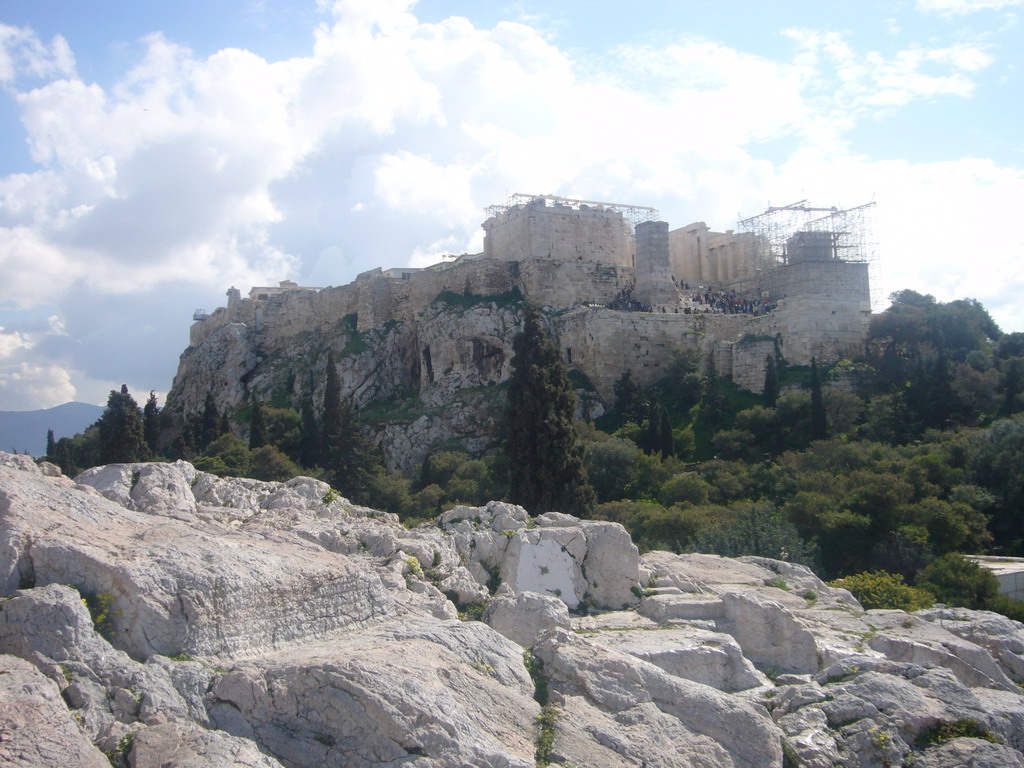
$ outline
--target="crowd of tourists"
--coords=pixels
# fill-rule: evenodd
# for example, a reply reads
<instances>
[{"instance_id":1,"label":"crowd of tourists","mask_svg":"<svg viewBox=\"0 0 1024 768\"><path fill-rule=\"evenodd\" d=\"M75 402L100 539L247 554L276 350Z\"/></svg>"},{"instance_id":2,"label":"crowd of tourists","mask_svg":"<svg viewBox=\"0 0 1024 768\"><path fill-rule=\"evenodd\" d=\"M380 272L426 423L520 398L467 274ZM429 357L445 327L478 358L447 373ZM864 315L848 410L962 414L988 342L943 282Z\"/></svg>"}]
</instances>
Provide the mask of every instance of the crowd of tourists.
<instances>
[{"instance_id":1,"label":"crowd of tourists","mask_svg":"<svg viewBox=\"0 0 1024 768\"><path fill-rule=\"evenodd\" d=\"M712 291L696 292L690 295L688 304L682 311L686 314L714 313L725 314L746 314L761 315L771 311L777 307L776 303L764 301L760 298L754 299L738 295L734 288L727 291Z\"/></svg>"}]
</instances>

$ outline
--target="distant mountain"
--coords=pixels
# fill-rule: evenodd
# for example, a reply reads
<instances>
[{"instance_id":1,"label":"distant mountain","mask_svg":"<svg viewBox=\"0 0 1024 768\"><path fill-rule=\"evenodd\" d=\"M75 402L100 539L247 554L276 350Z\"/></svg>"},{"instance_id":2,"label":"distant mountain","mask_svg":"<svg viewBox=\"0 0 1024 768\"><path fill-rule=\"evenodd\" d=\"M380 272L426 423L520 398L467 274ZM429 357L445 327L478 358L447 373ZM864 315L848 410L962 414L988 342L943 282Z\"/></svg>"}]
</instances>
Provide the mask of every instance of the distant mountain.
<instances>
[{"instance_id":1,"label":"distant mountain","mask_svg":"<svg viewBox=\"0 0 1024 768\"><path fill-rule=\"evenodd\" d=\"M0 411L0 450L22 453L26 452L35 457L45 455L47 430L53 429L55 439L72 436L82 431L96 421L105 409L101 406L77 402L70 402L48 409L21 412L13 411Z\"/></svg>"}]
</instances>

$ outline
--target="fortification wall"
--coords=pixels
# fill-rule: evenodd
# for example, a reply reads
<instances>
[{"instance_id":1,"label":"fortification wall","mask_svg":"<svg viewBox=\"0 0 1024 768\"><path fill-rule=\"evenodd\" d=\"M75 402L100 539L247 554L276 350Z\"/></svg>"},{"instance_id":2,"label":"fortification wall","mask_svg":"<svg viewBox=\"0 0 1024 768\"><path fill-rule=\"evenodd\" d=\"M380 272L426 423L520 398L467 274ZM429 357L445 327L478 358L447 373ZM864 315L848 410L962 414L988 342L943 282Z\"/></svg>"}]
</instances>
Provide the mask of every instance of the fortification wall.
<instances>
[{"instance_id":1,"label":"fortification wall","mask_svg":"<svg viewBox=\"0 0 1024 768\"><path fill-rule=\"evenodd\" d=\"M775 340L766 340L761 337L754 340L746 340L742 339L730 345L731 373L733 381L739 386L752 392L759 393L763 392L767 358L775 356Z\"/></svg>"},{"instance_id":2,"label":"fortification wall","mask_svg":"<svg viewBox=\"0 0 1024 768\"><path fill-rule=\"evenodd\" d=\"M804 261L783 266L766 273L763 279L764 287L773 299L778 299L799 296L821 296L861 302L866 308L870 309L870 295L867 263L832 260Z\"/></svg>"},{"instance_id":3,"label":"fortification wall","mask_svg":"<svg viewBox=\"0 0 1024 768\"><path fill-rule=\"evenodd\" d=\"M542 306L568 308L587 303L606 304L612 302L618 291L635 281L634 268L583 261L558 262L546 259L532 259L518 264L519 288L527 298Z\"/></svg>"},{"instance_id":4,"label":"fortification wall","mask_svg":"<svg viewBox=\"0 0 1024 768\"><path fill-rule=\"evenodd\" d=\"M859 262L825 261L806 261L780 268L766 275L765 285L771 296L780 301L782 311L774 313L777 317L776 332L782 335L784 357L792 364L807 365L813 356L820 360L833 360L859 353L867 336L871 313L867 263Z\"/></svg>"},{"instance_id":5,"label":"fortification wall","mask_svg":"<svg viewBox=\"0 0 1024 768\"><path fill-rule=\"evenodd\" d=\"M516 205L486 220L483 225L485 232L485 257L506 261L520 261L543 258L559 261L589 260L605 264L628 266L632 264L632 250L628 225L618 211L584 205L575 208L555 202L546 206L544 199L538 198L525 205Z\"/></svg>"},{"instance_id":6,"label":"fortification wall","mask_svg":"<svg viewBox=\"0 0 1024 768\"><path fill-rule=\"evenodd\" d=\"M636 226L636 286L632 296L646 306L663 305L678 305L679 292L674 283L670 265L670 255L668 223L660 221L647 221Z\"/></svg>"},{"instance_id":7,"label":"fortification wall","mask_svg":"<svg viewBox=\"0 0 1024 768\"><path fill-rule=\"evenodd\" d=\"M697 347L704 353L714 354L719 374L730 375L733 369L733 342L745 335L763 335L770 331L769 316L756 317L749 315L682 315L581 308L556 318L556 327L563 354L589 378L603 398L610 403L614 400L613 384L625 370L631 370L633 381L640 386L650 386L664 375L664 367L675 349ZM763 358L760 378L763 383Z\"/></svg>"}]
</instances>

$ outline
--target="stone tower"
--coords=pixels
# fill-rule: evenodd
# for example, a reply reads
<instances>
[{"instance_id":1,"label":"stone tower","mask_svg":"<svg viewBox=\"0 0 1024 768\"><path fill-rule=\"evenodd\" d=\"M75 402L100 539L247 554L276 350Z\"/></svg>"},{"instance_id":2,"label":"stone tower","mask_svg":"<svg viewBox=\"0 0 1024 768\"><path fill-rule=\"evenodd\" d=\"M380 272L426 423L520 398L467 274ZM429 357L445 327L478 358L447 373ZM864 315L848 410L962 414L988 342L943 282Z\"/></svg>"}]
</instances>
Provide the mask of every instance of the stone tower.
<instances>
[{"instance_id":1,"label":"stone tower","mask_svg":"<svg viewBox=\"0 0 1024 768\"><path fill-rule=\"evenodd\" d=\"M668 223L663 221L650 221L637 224L635 228L636 248L636 285L632 295L646 307L665 307L670 311L678 304L679 292L673 280L670 263L669 238Z\"/></svg>"}]
</instances>

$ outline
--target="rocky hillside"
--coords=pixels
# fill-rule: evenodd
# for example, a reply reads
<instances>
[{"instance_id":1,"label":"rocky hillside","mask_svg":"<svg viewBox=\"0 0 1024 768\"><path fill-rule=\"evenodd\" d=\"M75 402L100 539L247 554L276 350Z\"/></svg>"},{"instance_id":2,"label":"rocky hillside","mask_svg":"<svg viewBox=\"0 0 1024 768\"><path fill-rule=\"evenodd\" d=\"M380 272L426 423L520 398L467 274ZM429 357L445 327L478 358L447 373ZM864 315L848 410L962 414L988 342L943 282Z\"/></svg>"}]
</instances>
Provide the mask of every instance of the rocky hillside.
<instances>
[{"instance_id":1,"label":"rocky hillside","mask_svg":"<svg viewBox=\"0 0 1024 768\"><path fill-rule=\"evenodd\" d=\"M318 411L322 406L329 356L333 356L341 384L341 395L360 409L376 404L384 406L370 424L385 453L389 467L407 469L419 463L431 448L448 443L476 453L493 444L504 408L504 391L498 387L510 377L513 338L521 329L522 321L519 301L502 302L443 294L413 318L360 332L352 315L314 330L295 330L293 324L308 317L297 311L293 317L283 308L274 317L286 316L292 323L283 328L231 323L218 328L182 354L175 380L167 400L168 411L182 417L201 414L208 393L213 393L219 413L233 413L253 401L290 405L298 409L308 399Z\"/></svg>"},{"instance_id":2,"label":"rocky hillside","mask_svg":"<svg viewBox=\"0 0 1024 768\"><path fill-rule=\"evenodd\" d=\"M551 513L533 519L521 508L502 503L452 509L432 524L407 531L390 515L352 505L318 481L300 477L282 484L208 476L186 463L99 466L72 480L20 456L0 454L0 717L0 764L17 766L254 767L355 766L619 767L946 766L1024 766L1024 698L1016 680L1024 678L1024 626L994 614L937 608L911 615L896 611L864 611L848 593L830 588L804 568L783 562L655 552L640 556L622 527Z\"/></svg>"}]
</instances>

